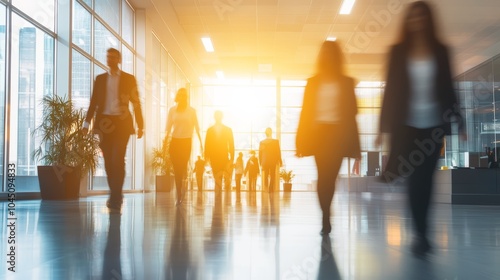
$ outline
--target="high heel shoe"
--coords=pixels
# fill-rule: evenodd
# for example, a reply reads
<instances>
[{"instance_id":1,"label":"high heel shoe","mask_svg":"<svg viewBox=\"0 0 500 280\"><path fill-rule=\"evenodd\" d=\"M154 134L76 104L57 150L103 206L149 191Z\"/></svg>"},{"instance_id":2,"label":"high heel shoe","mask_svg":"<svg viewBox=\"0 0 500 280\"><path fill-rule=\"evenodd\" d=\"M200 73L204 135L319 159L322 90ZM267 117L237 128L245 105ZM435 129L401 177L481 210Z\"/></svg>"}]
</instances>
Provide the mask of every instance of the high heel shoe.
<instances>
[{"instance_id":1,"label":"high heel shoe","mask_svg":"<svg viewBox=\"0 0 500 280\"><path fill-rule=\"evenodd\" d=\"M320 232L321 235L326 235L330 233L332 228L331 229L331 225L329 219L323 218L323 224L322 228Z\"/></svg>"}]
</instances>

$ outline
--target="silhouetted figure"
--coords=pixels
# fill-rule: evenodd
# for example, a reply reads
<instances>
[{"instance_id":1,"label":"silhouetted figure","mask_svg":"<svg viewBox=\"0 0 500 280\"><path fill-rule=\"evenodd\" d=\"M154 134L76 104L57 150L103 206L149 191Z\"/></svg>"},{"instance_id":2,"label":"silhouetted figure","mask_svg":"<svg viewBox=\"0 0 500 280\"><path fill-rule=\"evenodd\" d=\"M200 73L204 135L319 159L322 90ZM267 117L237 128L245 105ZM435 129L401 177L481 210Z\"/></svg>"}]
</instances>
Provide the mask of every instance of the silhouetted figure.
<instances>
[{"instance_id":1,"label":"silhouetted figure","mask_svg":"<svg viewBox=\"0 0 500 280\"><path fill-rule=\"evenodd\" d=\"M415 238L411 250L417 255L422 255L432 250L428 240L428 214L433 185L433 176L443 143L443 136L451 134L451 121L456 120L459 124L459 129L462 130L463 124L454 90L447 47L437 38L431 8L427 2L419 1L409 4L403 24L400 41L392 47L389 56L388 70L379 127L381 133L389 133L391 138L390 154L386 169L382 177L385 181L392 181L396 179L407 178L409 186L408 191L410 208L415 231ZM376 145L382 142L380 134L376 141Z\"/></svg>"},{"instance_id":2,"label":"silhouetted figure","mask_svg":"<svg viewBox=\"0 0 500 280\"><path fill-rule=\"evenodd\" d=\"M137 138L140 139L143 134L143 117L138 93L136 80L134 76L120 70L118 66L121 62L121 54L117 49L111 48L107 50L106 62L109 68L108 72L97 76L95 80L92 94L89 106L83 126L83 132L87 132L91 121L95 115L95 120L93 125L94 133L99 135L100 141L100 147L103 155L108 184L110 191L110 196L107 202L107 207L112 211L120 211L123 201L122 191L126 173L125 168L125 156L128 142L131 134L136 134L133 122L134 116L137 127ZM134 114L133 118L129 109L129 103L133 104Z\"/></svg>"},{"instance_id":3,"label":"silhouetted figure","mask_svg":"<svg viewBox=\"0 0 500 280\"><path fill-rule=\"evenodd\" d=\"M203 177L205 170L205 161L200 157L202 156L198 156L197 159L197 161L195 163L195 169L196 179L197 183L198 191L202 191L203 189Z\"/></svg>"},{"instance_id":4,"label":"silhouetted figure","mask_svg":"<svg viewBox=\"0 0 500 280\"><path fill-rule=\"evenodd\" d=\"M355 117L357 113L357 107L354 90L354 80L344 75L343 66L343 55L339 44L334 41L325 41L321 47L317 62L317 74L308 79L304 94L303 103L296 139L297 156L314 156L318 172L317 191L321 209L323 214L321 234L327 234L331 232L330 215L330 209L335 189L336 180L343 158L347 157L360 158L360 151L358 131Z\"/></svg>"},{"instance_id":5,"label":"silhouetted figure","mask_svg":"<svg viewBox=\"0 0 500 280\"><path fill-rule=\"evenodd\" d=\"M228 171L231 169L234 158L234 141L232 129L222 123L223 115L221 111L215 111L214 116L215 124L208 129L205 140L205 160L210 163L213 173L215 184L215 191L222 191L222 184L223 178L226 188L231 182L231 173Z\"/></svg>"},{"instance_id":6,"label":"silhouetted figure","mask_svg":"<svg viewBox=\"0 0 500 280\"><path fill-rule=\"evenodd\" d=\"M241 180L244 172L244 168L243 153L239 151L238 156L234 164L234 168L235 178L236 189L237 193L239 193L241 189Z\"/></svg>"},{"instance_id":7,"label":"silhouetted figure","mask_svg":"<svg viewBox=\"0 0 500 280\"><path fill-rule=\"evenodd\" d=\"M496 148L490 149L488 146L486 150L486 151L488 159L488 167L491 168L498 168L498 163L495 158L496 150Z\"/></svg>"},{"instance_id":8,"label":"silhouetted figure","mask_svg":"<svg viewBox=\"0 0 500 280\"><path fill-rule=\"evenodd\" d=\"M169 150L170 155L174 172L176 191L176 205L180 205L182 202L187 183L187 174L188 162L191 154L193 129L195 130L201 146L202 144L196 110L189 105L188 96L188 91L184 88L180 88L177 92L175 99L176 105L170 108L168 113L166 129L166 137L168 140L171 135L171 140ZM199 148L203 151L202 147Z\"/></svg>"},{"instance_id":9,"label":"silhouetted figure","mask_svg":"<svg viewBox=\"0 0 500 280\"><path fill-rule=\"evenodd\" d=\"M259 161L254 150L250 150L250 157L247 162L244 172L244 174L248 174L248 190L251 191L256 191L256 186L257 178L260 172Z\"/></svg>"},{"instance_id":10,"label":"silhouetted figure","mask_svg":"<svg viewBox=\"0 0 500 280\"><path fill-rule=\"evenodd\" d=\"M259 149L259 159L261 166L264 187L268 189L269 193L276 190L276 175L278 171L278 167L282 167L282 162L280 145L278 140L272 138L272 129L268 127L265 131L266 138L260 142Z\"/></svg>"}]
</instances>

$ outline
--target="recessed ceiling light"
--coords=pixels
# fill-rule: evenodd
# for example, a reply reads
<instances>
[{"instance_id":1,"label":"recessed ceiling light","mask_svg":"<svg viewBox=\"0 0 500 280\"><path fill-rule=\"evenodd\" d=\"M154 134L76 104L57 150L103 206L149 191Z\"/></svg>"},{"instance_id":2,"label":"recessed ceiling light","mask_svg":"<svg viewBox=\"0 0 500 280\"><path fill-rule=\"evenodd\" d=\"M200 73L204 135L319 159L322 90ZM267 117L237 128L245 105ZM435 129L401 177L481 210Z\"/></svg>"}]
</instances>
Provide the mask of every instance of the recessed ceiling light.
<instances>
[{"instance_id":1,"label":"recessed ceiling light","mask_svg":"<svg viewBox=\"0 0 500 280\"><path fill-rule=\"evenodd\" d=\"M335 37L328 37L327 36L326 41L336 41L337 38Z\"/></svg>"},{"instance_id":2,"label":"recessed ceiling light","mask_svg":"<svg viewBox=\"0 0 500 280\"><path fill-rule=\"evenodd\" d=\"M202 37L201 39L205 49L208 52L214 52L214 48L211 40L210 37Z\"/></svg>"},{"instance_id":3,"label":"recessed ceiling light","mask_svg":"<svg viewBox=\"0 0 500 280\"><path fill-rule=\"evenodd\" d=\"M355 2L355 0L343 0L342 6L341 6L339 14L342 14L347 15L345 14L350 14L352 9Z\"/></svg>"}]
</instances>

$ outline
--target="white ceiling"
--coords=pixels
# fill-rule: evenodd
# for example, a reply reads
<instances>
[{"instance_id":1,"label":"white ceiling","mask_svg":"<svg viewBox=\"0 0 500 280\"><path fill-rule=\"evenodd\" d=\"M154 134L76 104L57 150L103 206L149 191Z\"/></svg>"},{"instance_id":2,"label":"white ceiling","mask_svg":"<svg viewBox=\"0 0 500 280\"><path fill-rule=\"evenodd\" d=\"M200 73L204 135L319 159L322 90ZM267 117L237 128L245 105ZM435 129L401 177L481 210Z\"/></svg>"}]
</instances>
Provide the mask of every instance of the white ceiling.
<instances>
[{"instance_id":1,"label":"white ceiling","mask_svg":"<svg viewBox=\"0 0 500 280\"><path fill-rule=\"evenodd\" d=\"M328 35L336 37L344 47L347 63L348 73L358 80L381 80L385 76L384 71L385 57L389 46L394 43L397 38L405 4L411 2L407 0L357 0L351 15L337 15L342 0L142 0L131 0L132 4L137 8L147 9L148 17L155 13L162 19L153 21L153 29L161 35L163 27L154 24L164 24L175 39L176 46L170 46L168 50L178 54L177 59L182 66L199 77L215 77L215 71L220 70L224 71L226 77L248 77L257 79L281 77L283 79L305 79L313 73L314 65L319 47ZM442 39L451 47L455 74L465 71L500 52L500 0L435 0L432 1ZM215 53L208 53L204 50L200 37L211 36L215 49ZM165 41L165 45L173 44Z\"/></svg>"}]
</instances>

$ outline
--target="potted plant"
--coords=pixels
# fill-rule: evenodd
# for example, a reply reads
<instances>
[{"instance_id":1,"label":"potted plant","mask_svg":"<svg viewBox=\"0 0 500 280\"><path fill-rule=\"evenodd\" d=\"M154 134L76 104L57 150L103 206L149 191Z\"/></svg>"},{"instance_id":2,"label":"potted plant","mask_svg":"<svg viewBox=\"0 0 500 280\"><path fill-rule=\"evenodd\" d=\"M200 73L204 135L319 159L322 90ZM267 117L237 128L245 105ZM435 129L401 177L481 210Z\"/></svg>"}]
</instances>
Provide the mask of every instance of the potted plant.
<instances>
[{"instance_id":1,"label":"potted plant","mask_svg":"<svg viewBox=\"0 0 500 280\"><path fill-rule=\"evenodd\" d=\"M89 171L94 172L98 164L98 154L99 152L98 141L93 134L83 133L81 129L85 118L85 114L83 109L76 109L69 97L53 96L46 96L42 99L43 113L40 125L33 131L32 136L39 138L41 142L39 148L34 151L33 157L44 164L43 166L37 166L40 189L42 199L77 199L79 195L80 183L81 178L88 175Z\"/></svg>"},{"instance_id":2,"label":"potted plant","mask_svg":"<svg viewBox=\"0 0 500 280\"><path fill-rule=\"evenodd\" d=\"M283 181L284 182L283 184L284 192L291 192L292 184L292 180L295 176L295 175L292 170L281 169L280 172L280 177Z\"/></svg>"},{"instance_id":3,"label":"potted plant","mask_svg":"<svg viewBox=\"0 0 500 280\"><path fill-rule=\"evenodd\" d=\"M156 192L169 192L173 184L173 169L170 157L169 148L170 143L169 139L165 138L162 143L161 148L153 148L153 152L152 167L156 174Z\"/></svg>"}]
</instances>

